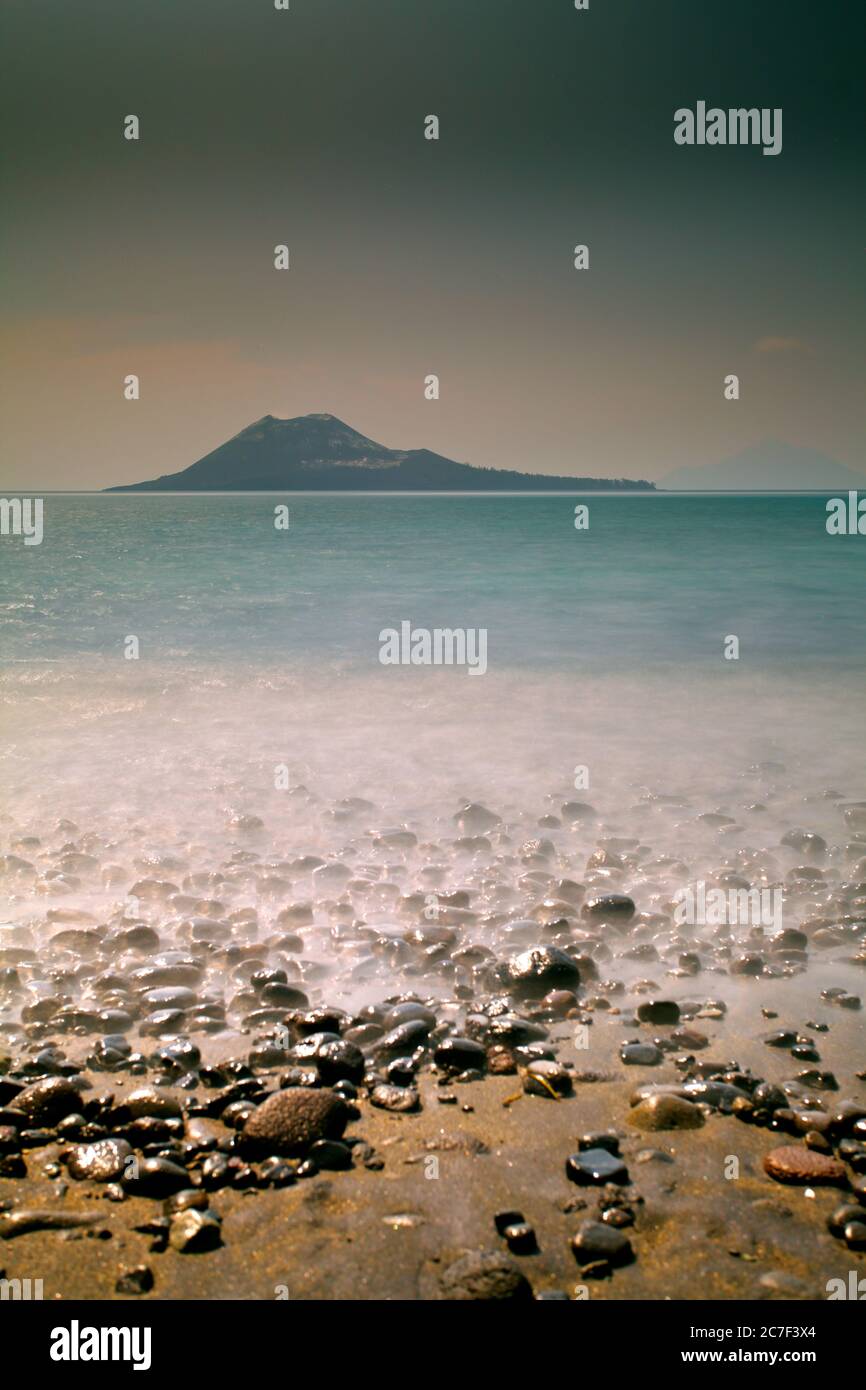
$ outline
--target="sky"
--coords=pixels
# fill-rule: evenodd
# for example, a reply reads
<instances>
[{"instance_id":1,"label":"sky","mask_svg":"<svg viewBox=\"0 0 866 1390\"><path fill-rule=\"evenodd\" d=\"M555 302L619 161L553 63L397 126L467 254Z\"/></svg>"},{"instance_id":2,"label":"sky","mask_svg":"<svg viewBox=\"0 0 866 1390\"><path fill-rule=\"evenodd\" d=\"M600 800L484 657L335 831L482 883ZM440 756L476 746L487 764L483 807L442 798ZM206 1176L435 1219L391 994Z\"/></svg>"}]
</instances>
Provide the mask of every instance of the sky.
<instances>
[{"instance_id":1,"label":"sky","mask_svg":"<svg viewBox=\"0 0 866 1390\"><path fill-rule=\"evenodd\" d=\"M0 35L7 57L1 96L0 249L4 271L0 482L6 489L101 488L181 470L264 414L332 413L389 448L425 448L474 464L549 473L658 479L680 466L715 462L772 437L864 470L864 129L862 99L863 5L856 0L595 0L582 12L569 0L292 0L288 11L254 0L3 0ZM783 151L774 157L753 146L679 146L673 141L675 110L707 106L783 108ZM274 246L290 246L290 270L274 270ZM140 376L140 400L123 399L126 375ZM140 140L123 139L126 115L140 117ZM589 246L589 269L574 270L574 245ZM424 140L425 116L440 118L440 140ZM427 375L439 376L440 399L424 399ZM740 399L724 399L727 375L739 376Z\"/></svg>"}]
</instances>

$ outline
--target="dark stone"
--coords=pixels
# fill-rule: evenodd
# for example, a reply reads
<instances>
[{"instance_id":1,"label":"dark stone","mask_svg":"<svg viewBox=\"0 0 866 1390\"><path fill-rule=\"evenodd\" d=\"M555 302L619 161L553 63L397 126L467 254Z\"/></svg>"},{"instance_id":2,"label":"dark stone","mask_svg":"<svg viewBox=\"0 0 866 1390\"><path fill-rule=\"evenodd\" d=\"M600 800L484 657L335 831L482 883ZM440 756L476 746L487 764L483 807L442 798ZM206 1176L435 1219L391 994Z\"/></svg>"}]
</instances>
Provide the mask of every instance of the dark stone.
<instances>
[{"instance_id":1,"label":"dark stone","mask_svg":"<svg viewBox=\"0 0 866 1390\"><path fill-rule=\"evenodd\" d=\"M139 1160L135 1166L126 1169L123 1179L123 1186L126 1191L138 1195L153 1197L167 1197L173 1193L189 1186L190 1178L184 1168L168 1159L153 1157Z\"/></svg>"},{"instance_id":2,"label":"dark stone","mask_svg":"<svg viewBox=\"0 0 866 1390\"><path fill-rule=\"evenodd\" d=\"M588 900L581 909L582 916L595 921L628 921L633 917L636 911L635 903L629 896L621 894L608 894Z\"/></svg>"},{"instance_id":3,"label":"dark stone","mask_svg":"<svg viewBox=\"0 0 866 1390\"><path fill-rule=\"evenodd\" d=\"M548 1098L554 1098L569 1095L572 1090L572 1081L570 1073L556 1061L542 1059L530 1063L523 1075L523 1090L529 1094L539 1095Z\"/></svg>"},{"instance_id":4,"label":"dark stone","mask_svg":"<svg viewBox=\"0 0 866 1390\"><path fill-rule=\"evenodd\" d=\"M765 963L762 956L755 954L750 954L734 958L731 962L729 968L731 974L756 977L763 973Z\"/></svg>"},{"instance_id":5,"label":"dark stone","mask_svg":"<svg viewBox=\"0 0 866 1390\"><path fill-rule=\"evenodd\" d=\"M660 1049L654 1044L635 1041L622 1044L620 1048L620 1060L627 1065L636 1065L651 1066L658 1065L662 1060L663 1055Z\"/></svg>"},{"instance_id":6,"label":"dark stone","mask_svg":"<svg viewBox=\"0 0 866 1390\"><path fill-rule=\"evenodd\" d=\"M317 1070L323 1084L329 1087L341 1081L359 1082L364 1074L365 1063L361 1049L352 1043L339 1038L321 1045L314 1058Z\"/></svg>"},{"instance_id":7,"label":"dark stone","mask_svg":"<svg viewBox=\"0 0 866 1390\"><path fill-rule=\"evenodd\" d=\"M836 1208L827 1221L827 1226L830 1233L839 1238L843 1237L845 1228L850 1222L862 1220L864 1215L863 1208L857 1205L846 1203L840 1207Z\"/></svg>"},{"instance_id":8,"label":"dark stone","mask_svg":"<svg viewBox=\"0 0 866 1390\"><path fill-rule=\"evenodd\" d=\"M202 1164L201 1170L203 1187L209 1191L215 1191L228 1185L231 1180L231 1172L227 1156L222 1153L208 1155Z\"/></svg>"},{"instance_id":9,"label":"dark stone","mask_svg":"<svg viewBox=\"0 0 866 1390\"><path fill-rule=\"evenodd\" d=\"M318 1140L310 1147L309 1158L314 1161L320 1170L344 1170L352 1167L352 1149L346 1144L337 1140Z\"/></svg>"},{"instance_id":10,"label":"dark stone","mask_svg":"<svg viewBox=\"0 0 866 1390\"><path fill-rule=\"evenodd\" d=\"M259 1165L259 1179L263 1186L281 1187L290 1185L296 1181L295 1169L284 1160L276 1156L271 1156Z\"/></svg>"},{"instance_id":11,"label":"dark stone","mask_svg":"<svg viewBox=\"0 0 866 1390\"><path fill-rule=\"evenodd\" d=\"M151 1269L145 1265L140 1265L119 1273L114 1289L117 1294L132 1296L138 1296L150 1291L154 1285L154 1277Z\"/></svg>"},{"instance_id":12,"label":"dark stone","mask_svg":"<svg viewBox=\"0 0 866 1390\"><path fill-rule=\"evenodd\" d=\"M518 1225L524 1222L524 1216L522 1212L518 1210L504 1210L495 1214L493 1219L496 1230L500 1236L504 1235L506 1228L513 1225Z\"/></svg>"},{"instance_id":13,"label":"dark stone","mask_svg":"<svg viewBox=\"0 0 866 1390\"><path fill-rule=\"evenodd\" d=\"M436 1066L445 1071L460 1072L470 1069L482 1071L486 1068L486 1051L482 1045L467 1038L452 1036L444 1039L436 1046L433 1056Z\"/></svg>"},{"instance_id":14,"label":"dark stone","mask_svg":"<svg viewBox=\"0 0 866 1390\"><path fill-rule=\"evenodd\" d=\"M640 1004L637 1011L638 1021L660 1025L672 1025L678 1023L680 1019L680 1010L677 1002L666 1000L647 1000Z\"/></svg>"},{"instance_id":15,"label":"dark stone","mask_svg":"<svg viewBox=\"0 0 866 1390\"><path fill-rule=\"evenodd\" d=\"M843 1237L849 1249L857 1251L866 1251L866 1219L848 1221L843 1232Z\"/></svg>"},{"instance_id":16,"label":"dark stone","mask_svg":"<svg viewBox=\"0 0 866 1390\"><path fill-rule=\"evenodd\" d=\"M566 988L576 988L580 981L579 967L572 957L555 946L538 946L517 955L500 967L499 976L503 984L516 995L526 998L541 998L553 989Z\"/></svg>"},{"instance_id":17,"label":"dark stone","mask_svg":"<svg viewBox=\"0 0 866 1390\"><path fill-rule=\"evenodd\" d=\"M603 1132L591 1132L578 1137L578 1149L581 1153L596 1149L602 1149L615 1156L619 1156L619 1138L615 1133L601 1131Z\"/></svg>"},{"instance_id":18,"label":"dark stone","mask_svg":"<svg viewBox=\"0 0 866 1390\"><path fill-rule=\"evenodd\" d=\"M427 1025L428 1031L434 1028L436 1024L436 1014L424 1005L415 1001L404 1001L393 1006L384 1017L382 1024L384 1030L388 1031L408 1021L421 1021Z\"/></svg>"},{"instance_id":19,"label":"dark stone","mask_svg":"<svg viewBox=\"0 0 866 1390\"><path fill-rule=\"evenodd\" d=\"M34 1128L54 1125L69 1114L80 1112L82 1100L80 1092L68 1080L58 1077L53 1077L30 1084L15 1097L15 1108L24 1114Z\"/></svg>"},{"instance_id":20,"label":"dark stone","mask_svg":"<svg viewBox=\"0 0 866 1390\"><path fill-rule=\"evenodd\" d=\"M442 1296L445 1300L475 1301L530 1301L533 1296L530 1283L508 1257L498 1252L473 1252L462 1257L449 1266L441 1276L440 1284Z\"/></svg>"},{"instance_id":21,"label":"dark stone","mask_svg":"<svg viewBox=\"0 0 866 1390\"><path fill-rule=\"evenodd\" d=\"M423 1045L426 1041L430 1030L428 1025L424 1020L415 1018L400 1024L388 1032L374 1044L374 1051L377 1057L393 1057L409 1055L418 1047Z\"/></svg>"},{"instance_id":22,"label":"dark stone","mask_svg":"<svg viewBox=\"0 0 866 1390\"><path fill-rule=\"evenodd\" d=\"M581 1185L599 1185L607 1183L626 1184L630 1181L627 1167L621 1158L604 1148L592 1148L572 1154L566 1161L566 1175L573 1181Z\"/></svg>"},{"instance_id":23,"label":"dark stone","mask_svg":"<svg viewBox=\"0 0 866 1390\"><path fill-rule=\"evenodd\" d=\"M172 1041L157 1049L150 1060L152 1065L174 1076L197 1068L202 1058L198 1046L189 1040L180 1038Z\"/></svg>"},{"instance_id":24,"label":"dark stone","mask_svg":"<svg viewBox=\"0 0 866 1390\"><path fill-rule=\"evenodd\" d=\"M761 1082L752 1093L752 1104L757 1108L771 1112L788 1108L788 1098L780 1087L768 1082Z\"/></svg>"},{"instance_id":25,"label":"dark stone","mask_svg":"<svg viewBox=\"0 0 866 1390\"><path fill-rule=\"evenodd\" d=\"M525 1221L511 1224L505 1228L502 1234L512 1252L516 1254L529 1254L534 1252L538 1249L535 1232L532 1226Z\"/></svg>"},{"instance_id":26,"label":"dark stone","mask_svg":"<svg viewBox=\"0 0 866 1390\"><path fill-rule=\"evenodd\" d=\"M617 1229L598 1221L585 1221L571 1240L573 1252L581 1265L590 1265L598 1261L604 1261L613 1267L630 1263L635 1257L630 1240Z\"/></svg>"}]
</instances>

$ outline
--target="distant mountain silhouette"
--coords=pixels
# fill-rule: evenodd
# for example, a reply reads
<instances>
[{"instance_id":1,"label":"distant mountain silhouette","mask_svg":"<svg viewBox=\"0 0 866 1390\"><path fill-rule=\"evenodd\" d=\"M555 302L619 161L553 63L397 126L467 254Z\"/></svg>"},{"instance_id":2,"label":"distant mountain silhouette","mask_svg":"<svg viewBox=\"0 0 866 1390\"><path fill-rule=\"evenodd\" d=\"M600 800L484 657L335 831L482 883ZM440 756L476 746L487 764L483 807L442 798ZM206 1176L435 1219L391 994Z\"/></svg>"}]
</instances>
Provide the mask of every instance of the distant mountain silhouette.
<instances>
[{"instance_id":1,"label":"distant mountain silhouette","mask_svg":"<svg viewBox=\"0 0 866 1390\"><path fill-rule=\"evenodd\" d=\"M508 491L653 490L654 484L641 480L539 475L462 464L426 450L394 451L364 436L332 415L313 414L282 420L268 414L184 470L149 481L106 489L111 492L136 491L254 491L325 490L348 491Z\"/></svg>"},{"instance_id":2,"label":"distant mountain silhouette","mask_svg":"<svg viewBox=\"0 0 866 1390\"><path fill-rule=\"evenodd\" d=\"M866 474L856 472L816 451L773 440L766 440L747 449L738 455L707 465L678 468L660 479L658 486L665 490L829 490L866 488Z\"/></svg>"}]
</instances>

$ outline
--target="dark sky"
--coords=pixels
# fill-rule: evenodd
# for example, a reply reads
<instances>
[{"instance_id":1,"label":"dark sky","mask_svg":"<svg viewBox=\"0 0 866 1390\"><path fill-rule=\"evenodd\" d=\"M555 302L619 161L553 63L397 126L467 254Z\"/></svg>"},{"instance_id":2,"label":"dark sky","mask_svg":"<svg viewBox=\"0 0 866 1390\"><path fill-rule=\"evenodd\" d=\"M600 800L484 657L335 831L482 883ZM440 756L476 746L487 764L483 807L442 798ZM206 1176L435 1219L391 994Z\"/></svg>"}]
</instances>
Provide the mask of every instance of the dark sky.
<instances>
[{"instance_id":1,"label":"dark sky","mask_svg":"<svg viewBox=\"0 0 866 1390\"><path fill-rule=\"evenodd\" d=\"M330 411L390 447L427 447L465 461L545 472L656 477L681 464L710 463L772 436L863 468L864 236L863 4L842 0L593 0L583 13L569 0L292 0L288 13L256 0L4 0L2 250L5 273L2 428L6 487L100 487L181 469L261 415ZM722 107L782 107L783 152L774 159L754 147L681 148L673 142L674 109L702 101ZM122 400L126 374L141 375L141 401ZM290 245L291 270L273 270L273 245ZM573 270L574 244L590 245L590 270ZM123 117L140 116L141 140L123 140ZM726 374L740 375L741 400L724 401ZM424 116L440 116L441 140L423 139ZM426 374L440 375L441 399L424 400Z\"/></svg>"}]
</instances>

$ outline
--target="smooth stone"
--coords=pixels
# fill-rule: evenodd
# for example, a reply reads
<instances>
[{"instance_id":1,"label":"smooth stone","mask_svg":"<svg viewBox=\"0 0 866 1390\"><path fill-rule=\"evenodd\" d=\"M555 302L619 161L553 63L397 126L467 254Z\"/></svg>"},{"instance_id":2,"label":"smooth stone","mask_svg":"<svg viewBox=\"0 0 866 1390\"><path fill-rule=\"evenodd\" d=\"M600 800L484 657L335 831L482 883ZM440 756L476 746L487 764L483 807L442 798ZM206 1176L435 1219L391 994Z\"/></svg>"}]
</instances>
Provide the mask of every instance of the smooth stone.
<instances>
[{"instance_id":1,"label":"smooth stone","mask_svg":"<svg viewBox=\"0 0 866 1390\"><path fill-rule=\"evenodd\" d=\"M399 1026L400 1024L411 1021L420 1021L426 1024L429 1030L435 1027L437 1021L435 1013L424 1005L414 1001L406 1001L395 1005L385 1014L381 1026L387 1031Z\"/></svg>"},{"instance_id":2,"label":"smooth stone","mask_svg":"<svg viewBox=\"0 0 866 1390\"><path fill-rule=\"evenodd\" d=\"M559 948L551 946L537 946L512 957L499 971L502 983L516 994L525 998L541 998L553 989L574 988L580 983L580 970L574 959Z\"/></svg>"},{"instance_id":3,"label":"smooth stone","mask_svg":"<svg viewBox=\"0 0 866 1390\"><path fill-rule=\"evenodd\" d=\"M848 1222L843 1231L843 1237L849 1249L857 1251L866 1250L866 1213L864 1213L864 1219Z\"/></svg>"},{"instance_id":4,"label":"smooth stone","mask_svg":"<svg viewBox=\"0 0 866 1390\"><path fill-rule=\"evenodd\" d=\"M176 986L164 986L147 991L142 997L149 1009L156 1010L172 1009L181 1010L190 1008L199 1002L196 993L188 987Z\"/></svg>"},{"instance_id":5,"label":"smooth stone","mask_svg":"<svg viewBox=\"0 0 866 1390\"><path fill-rule=\"evenodd\" d=\"M596 1149L602 1149L613 1155L618 1157L620 1141L618 1135L610 1131L593 1131L578 1137L578 1149L580 1153Z\"/></svg>"},{"instance_id":6,"label":"smooth stone","mask_svg":"<svg viewBox=\"0 0 866 1390\"><path fill-rule=\"evenodd\" d=\"M175 1098L166 1092L155 1087L145 1086L136 1089L124 1098L119 1098L119 1104L128 1110L133 1119L148 1117L166 1119L180 1118L182 1114L181 1105Z\"/></svg>"},{"instance_id":7,"label":"smooth stone","mask_svg":"<svg viewBox=\"0 0 866 1390\"><path fill-rule=\"evenodd\" d=\"M312 1144L309 1150L308 1157L315 1162L319 1170L328 1170L339 1171L348 1169L352 1167L352 1150L348 1145L338 1140L322 1139Z\"/></svg>"},{"instance_id":8,"label":"smooth stone","mask_svg":"<svg viewBox=\"0 0 866 1390\"><path fill-rule=\"evenodd\" d=\"M525 1045L535 1041L544 1041L548 1035L547 1029L541 1025L525 1019L511 1013L503 1013L484 1021L484 1034L489 1043L503 1044L511 1047Z\"/></svg>"},{"instance_id":9,"label":"smooth stone","mask_svg":"<svg viewBox=\"0 0 866 1390\"><path fill-rule=\"evenodd\" d=\"M622 1185L629 1182L628 1168L622 1159L603 1148L593 1148L574 1153L567 1158L565 1166L567 1175L570 1180L581 1185L601 1185L609 1182Z\"/></svg>"},{"instance_id":10,"label":"smooth stone","mask_svg":"<svg viewBox=\"0 0 866 1390\"><path fill-rule=\"evenodd\" d=\"M190 1209L205 1210L209 1205L209 1199L206 1191L202 1188L186 1188L180 1190L169 1197L165 1204L165 1211L171 1215Z\"/></svg>"},{"instance_id":11,"label":"smooth stone","mask_svg":"<svg viewBox=\"0 0 866 1390\"><path fill-rule=\"evenodd\" d=\"M190 1208L172 1217L169 1233L169 1243L172 1248L182 1254L202 1253L217 1248L221 1243L221 1222L218 1216L208 1210L201 1210Z\"/></svg>"},{"instance_id":12,"label":"smooth stone","mask_svg":"<svg viewBox=\"0 0 866 1390\"><path fill-rule=\"evenodd\" d=\"M377 1108L400 1113L410 1113L416 1111L420 1108L420 1101L419 1092L413 1087L381 1083L374 1086L370 1094L370 1100L372 1105Z\"/></svg>"},{"instance_id":13,"label":"smooth stone","mask_svg":"<svg viewBox=\"0 0 866 1390\"><path fill-rule=\"evenodd\" d=\"M829 1232L840 1239L843 1235L845 1227L851 1222L863 1219L864 1213L862 1206L848 1203L836 1208L827 1221L827 1225Z\"/></svg>"},{"instance_id":14,"label":"smooth stone","mask_svg":"<svg viewBox=\"0 0 866 1390\"><path fill-rule=\"evenodd\" d=\"M176 1192L189 1186L190 1180L189 1175L183 1167L167 1158L145 1158L137 1161L135 1166L130 1165L125 1171L123 1179L123 1188L136 1195L155 1197L167 1197Z\"/></svg>"},{"instance_id":15,"label":"smooth stone","mask_svg":"<svg viewBox=\"0 0 866 1390\"><path fill-rule=\"evenodd\" d=\"M585 1265L602 1260L613 1266L628 1264L635 1257L630 1241L620 1230L597 1221L585 1221L571 1240L572 1249L580 1264Z\"/></svg>"},{"instance_id":16,"label":"smooth stone","mask_svg":"<svg viewBox=\"0 0 866 1390\"><path fill-rule=\"evenodd\" d=\"M28 1085L14 1097L15 1108L24 1114L31 1123L31 1127L51 1127L66 1116L80 1111L82 1100L81 1094L69 1080L58 1077L51 1077Z\"/></svg>"},{"instance_id":17,"label":"smooth stone","mask_svg":"<svg viewBox=\"0 0 866 1390\"><path fill-rule=\"evenodd\" d=\"M622 1044L620 1048L620 1060L627 1065L637 1065L652 1066L657 1065L662 1061L663 1055L660 1049L652 1043L644 1043L636 1041Z\"/></svg>"},{"instance_id":18,"label":"smooth stone","mask_svg":"<svg viewBox=\"0 0 866 1390\"><path fill-rule=\"evenodd\" d=\"M756 954L749 954L732 959L729 968L731 975L741 975L755 977L762 974L765 964L763 957Z\"/></svg>"},{"instance_id":19,"label":"smooth stone","mask_svg":"<svg viewBox=\"0 0 866 1390\"><path fill-rule=\"evenodd\" d=\"M641 1003L637 1010L637 1016L640 1022L650 1023L660 1025L672 1025L678 1023L680 1019L680 1010L678 1004L673 1001L665 1000L649 1000Z\"/></svg>"},{"instance_id":20,"label":"smooth stone","mask_svg":"<svg viewBox=\"0 0 866 1390\"><path fill-rule=\"evenodd\" d=\"M590 899L584 904L581 910L581 915L594 921L617 920L629 920L635 915L636 905L631 897L621 894L608 894Z\"/></svg>"},{"instance_id":21,"label":"smooth stone","mask_svg":"<svg viewBox=\"0 0 866 1390\"><path fill-rule=\"evenodd\" d=\"M464 806L453 818L461 835L468 836L482 835L495 828L501 824L501 818L479 803L471 803Z\"/></svg>"},{"instance_id":22,"label":"smooth stone","mask_svg":"<svg viewBox=\"0 0 866 1390\"><path fill-rule=\"evenodd\" d=\"M452 1036L444 1039L434 1050L433 1059L436 1066L444 1070L459 1072L471 1069L484 1071L486 1064L486 1051L482 1045L470 1039L457 1036Z\"/></svg>"},{"instance_id":23,"label":"smooth stone","mask_svg":"<svg viewBox=\"0 0 866 1390\"><path fill-rule=\"evenodd\" d=\"M702 1127L705 1122L703 1112L694 1104L677 1096L668 1094L660 1094L647 1097L632 1109L628 1117L628 1123L644 1131L696 1129Z\"/></svg>"},{"instance_id":24,"label":"smooth stone","mask_svg":"<svg viewBox=\"0 0 866 1390\"><path fill-rule=\"evenodd\" d=\"M428 1025L424 1020L415 1018L405 1021L389 1031L374 1044L374 1051L377 1057L392 1057L410 1055L417 1047L425 1045L430 1030Z\"/></svg>"},{"instance_id":25,"label":"smooth stone","mask_svg":"<svg viewBox=\"0 0 866 1390\"><path fill-rule=\"evenodd\" d=\"M362 1079L365 1067L364 1057L361 1049L352 1043L342 1039L323 1044L318 1050L314 1059L319 1076L326 1086L331 1086L340 1081L358 1082Z\"/></svg>"}]
</instances>

